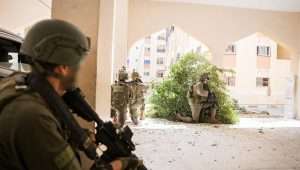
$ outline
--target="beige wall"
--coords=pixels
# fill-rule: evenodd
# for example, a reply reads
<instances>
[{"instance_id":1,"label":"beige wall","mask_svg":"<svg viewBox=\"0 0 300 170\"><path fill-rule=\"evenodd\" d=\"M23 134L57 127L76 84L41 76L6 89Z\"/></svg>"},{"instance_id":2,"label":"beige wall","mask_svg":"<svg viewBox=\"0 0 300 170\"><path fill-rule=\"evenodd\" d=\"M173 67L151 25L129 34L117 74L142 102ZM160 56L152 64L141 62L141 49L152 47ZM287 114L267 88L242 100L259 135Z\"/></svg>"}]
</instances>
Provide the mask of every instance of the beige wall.
<instances>
[{"instance_id":1,"label":"beige wall","mask_svg":"<svg viewBox=\"0 0 300 170\"><path fill-rule=\"evenodd\" d=\"M245 9L216 6L212 6L197 4L163 2L147 0L131 0L129 6L129 33L128 37L129 45L130 46L137 40L149 34L157 31L170 25L174 24L193 36L202 42L206 44L211 51L214 58L214 63L220 65L220 59L227 45L242 38L257 32L261 32L267 35L279 43L283 47L289 49L291 54L295 56L299 53L298 47L300 39L297 37L299 30L299 13L281 12Z\"/></svg>"}]
</instances>

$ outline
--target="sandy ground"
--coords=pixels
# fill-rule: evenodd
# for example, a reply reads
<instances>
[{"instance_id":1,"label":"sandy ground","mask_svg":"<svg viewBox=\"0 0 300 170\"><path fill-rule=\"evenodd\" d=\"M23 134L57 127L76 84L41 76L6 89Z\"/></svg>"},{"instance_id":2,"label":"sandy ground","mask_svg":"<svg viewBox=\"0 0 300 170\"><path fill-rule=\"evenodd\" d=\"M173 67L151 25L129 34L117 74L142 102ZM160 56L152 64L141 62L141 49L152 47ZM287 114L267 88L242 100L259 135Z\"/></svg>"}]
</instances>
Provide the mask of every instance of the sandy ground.
<instances>
[{"instance_id":1,"label":"sandy ground","mask_svg":"<svg viewBox=\"0 0 300 170\"><path fill-rule=\"evenodd\" d=\"M131 126L135 133L134 140L137 146L137 155L141 156L149 169L156 170L300 170L300 121L275 118L255 118L241 118L240 124L234 125L219 125L197 124L188 124L157 119L146 119L138 126Z\"/></svg>"}]
</instances>

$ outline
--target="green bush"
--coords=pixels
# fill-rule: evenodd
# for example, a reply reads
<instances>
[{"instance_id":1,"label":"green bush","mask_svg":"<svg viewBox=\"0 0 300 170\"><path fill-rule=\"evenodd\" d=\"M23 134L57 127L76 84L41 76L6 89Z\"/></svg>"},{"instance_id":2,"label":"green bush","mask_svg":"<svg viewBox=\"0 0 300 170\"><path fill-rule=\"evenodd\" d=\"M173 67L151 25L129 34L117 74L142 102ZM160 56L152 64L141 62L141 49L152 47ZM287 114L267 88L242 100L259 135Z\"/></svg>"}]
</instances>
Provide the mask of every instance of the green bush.
<instances>
[{"instance_id":1,"label":"green bush","mask_svg":"<svg viewBox=\"0 0 300 170\"><path fill-rule=\"evenodd\" d=\"M187 91L192 84L199 80L199 78L202 73L209 72L210 74L210 78L209 85L211 90L215 93L218 100L219 109L218 110L218 119L224 123L234 123L238 121L238 117L236 112L235 112L233 100L228 96L225 84L220 77L221 73L219 69L215 66L209 63L206 59L204 55L200 55L192 53L189 53L182 57L176 64L172 65L168 76L161 82L154 84L153 85L152 93L149 99L150 109L148 113L153 117L167 118L170 119L174 118L176 113L183 113L187 115L191 116L191 111L186 97Z\"/></svg>"}]
</instances>

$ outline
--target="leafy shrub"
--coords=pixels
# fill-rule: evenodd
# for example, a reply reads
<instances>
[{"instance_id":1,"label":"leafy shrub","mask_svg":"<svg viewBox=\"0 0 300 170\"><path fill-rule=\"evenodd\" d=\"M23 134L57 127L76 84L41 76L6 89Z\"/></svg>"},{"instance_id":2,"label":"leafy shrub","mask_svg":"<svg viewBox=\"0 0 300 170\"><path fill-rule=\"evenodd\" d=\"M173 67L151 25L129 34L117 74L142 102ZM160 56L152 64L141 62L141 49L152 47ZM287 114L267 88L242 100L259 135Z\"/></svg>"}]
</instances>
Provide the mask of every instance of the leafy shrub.
<instances>
[{"instance_id":1,"label":"leafy shrub","mask_svg":"<svg viewBox=\"0 0 300 170\"><path fill-rule=\"evenodd\" d=\"M150 116L170 119L174 118L176 113L183 113L186 115L191 116L191 112L186 95L188 90L191 85L199 80L200 75L207 72L210 73L210 77L209 86L211 90L215 93L217 98L219 107L218 112L218 119L224 123L234 123L238 121L238 117L236 112L235 112L233 100L229 97L228 92L224 83L220 76L221 71L217 67L213 65L208 62L204 55L201 55L193 53L188 53L179 60L176 64L172 65L168 76L162 81L153 85L152 93L149 99L150 108L149 112Z\"/></svg>"}]
</instances>

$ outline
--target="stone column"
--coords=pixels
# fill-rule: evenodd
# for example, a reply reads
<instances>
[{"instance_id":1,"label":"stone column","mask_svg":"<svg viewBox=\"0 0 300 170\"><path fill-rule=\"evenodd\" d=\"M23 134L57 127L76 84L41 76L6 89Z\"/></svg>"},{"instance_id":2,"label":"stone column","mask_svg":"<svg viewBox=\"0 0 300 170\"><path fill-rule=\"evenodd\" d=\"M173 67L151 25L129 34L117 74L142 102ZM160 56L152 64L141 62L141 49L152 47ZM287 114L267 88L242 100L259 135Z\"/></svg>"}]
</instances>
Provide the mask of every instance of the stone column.
<instances>
[{"instance_id":1,"label":"stone column","mask_svg":"<svg viewBox=\"0 0 300 170\"><path fill-rule=\"evenodd\" d=\"M80 72L79 85L82 89L87 97L88 101L95 107L96 85L96 77L97 71L96 73L97 63L97 43L98 35L99 13L99 0L88 0L90 1L82 0L53 0L52 5L52 18L65 20L70 22L79 27L85 34L91 38L91 50L88 56L83 64Z\"/></svg>"},{"instance_id":2,"label":"stone column","mask_svg":"<svg viewBox=\"0 0 300 170\"><path fill-rule=\"evenodd\" d=\"M297 61L297 72L295 78L295 103L294 101L295 105L296 119L300 120L300 81L299 77L300 73L300 62L299 58L296 58L298 59L293 61Z\"/></svg>"},{"instance_id":3,"label":"stone column","mask_svg":"<svg viewBox=\"0 0 300 170\"><path fill-rule=\"evenodd\" d=\"M100 20L98 34L98 56L97 79L97 83L96 87L97 91L96 100L96 109L101 118L105 119L109 119L110 113L110 109L111 91L110 87L113 82L116 78L119 68L126 64L127 56L127 38L128 16L128 0L100 0Z\"/></svg>"},{"instance_id":4,"label":"stone column","mask_svg":"<svg viewBox=\"0 0 300 170\"><path fill-rule=\"evenodd\" d=\"M114 0L114 11L113 26L114 24L113 31L113 71L112 69L114 79L116 79L116 76L118 71L122 66L126 66L128 45L128 17L128 0Z\"/></svg>"},{"instance_id":5,"label":"stone column","mask_svg":"<svg viewBox=\"0 0 300 170\"><path fill-rule=\"evenodd\" d=\"M96 101L96 109L98 113L102 119L108 119L110 114L110 107L111 91L110 87L113 82L113 76L112 69L113 71L112 60L112 48L113 44L112 40L113 30L114 0L100 0L100 21L98 33L98 62L97 60L98 65L97 70Z\"/></svg>"},{"instance_id":6,"label":"stone column","mask_svg":"<svg viewBox=\"0 0 300 170\"><path fill-rule=\"evenodd\" d=\"M82 65L79 77L79 86L81 87L87 98L87 99L92 106L95 106L96 93L97 57L97 44L98 36L99 14L99 6L100 0L54 0L52 2L52 18L65 20L70 22L79 27L85 34L91 38L91 50L85 61ZM87 170L91 167L92 162L83 154L81 152L82 164L82 169ZM91 128L93 127L93 125L79 119L81 126Z\"/></svg>"}]
</instances>

